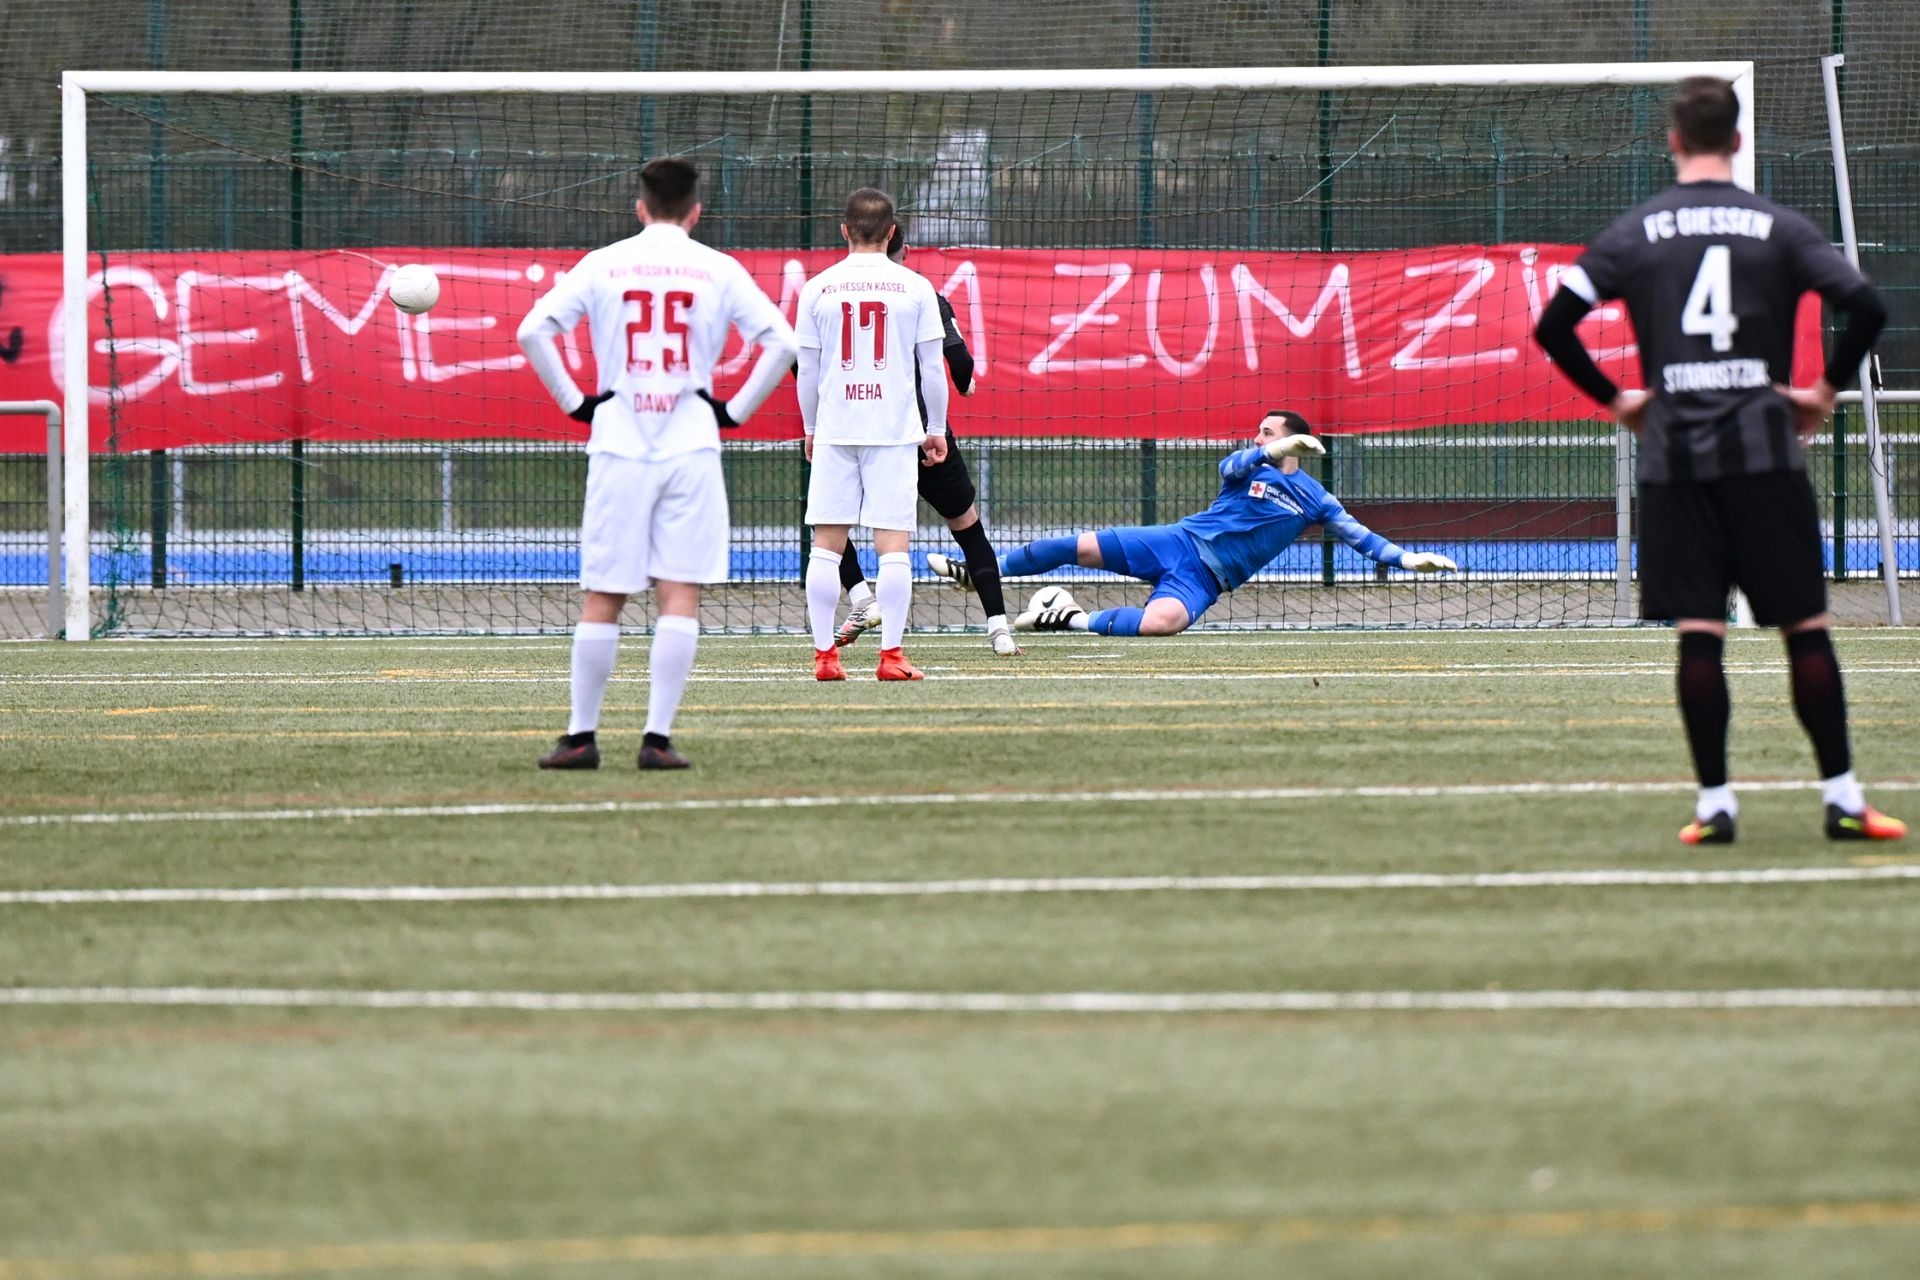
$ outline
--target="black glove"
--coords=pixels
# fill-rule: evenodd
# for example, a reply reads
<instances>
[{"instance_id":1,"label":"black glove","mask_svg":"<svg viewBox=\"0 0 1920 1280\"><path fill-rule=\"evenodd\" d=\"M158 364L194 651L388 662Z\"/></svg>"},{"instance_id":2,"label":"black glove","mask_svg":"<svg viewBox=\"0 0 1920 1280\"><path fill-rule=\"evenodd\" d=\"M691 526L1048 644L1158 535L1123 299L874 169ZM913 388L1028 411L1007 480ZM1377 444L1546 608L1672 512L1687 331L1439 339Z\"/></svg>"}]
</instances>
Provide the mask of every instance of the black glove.
<instances>
[{"instance_id":1,"label":"black glove","mask_svg":"<svg viewBox=\"0 0 1920 1280\"><path fill-rule=\"evenodd\" d=\"M591 425L595 409L601 404L612 398L614 392L609 391L587 396L568 416L577 421Z\"/></svg>"},{"instance_id":2,"label":"black glove","mask_svg":"<svg viewBox=\"0 0 1920 1280\"><path fill-rule=\"evenodd\" d=\"M709 405L714 414L718 428L734 428L741 425L732 418L728 411L724 401L716 400L707 390L696 390L696 394Z\"/></svg>"}]
</instances>

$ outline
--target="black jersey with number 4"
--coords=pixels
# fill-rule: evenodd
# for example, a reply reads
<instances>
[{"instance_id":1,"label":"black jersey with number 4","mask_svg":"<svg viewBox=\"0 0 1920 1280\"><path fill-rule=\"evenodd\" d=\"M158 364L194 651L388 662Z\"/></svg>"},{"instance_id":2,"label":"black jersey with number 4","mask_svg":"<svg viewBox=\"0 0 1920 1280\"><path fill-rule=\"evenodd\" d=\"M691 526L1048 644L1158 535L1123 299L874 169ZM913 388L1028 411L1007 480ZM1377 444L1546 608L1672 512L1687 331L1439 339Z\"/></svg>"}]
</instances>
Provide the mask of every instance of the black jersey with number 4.
<instances>
[{"instance_id":1,"label":"black jersey with number 4","mask_svg":"<svg viewBox=\"0 0 1920 1280\"><path fill-rule=\"evenodd\" d=\"M1809 289L1836 303L1864 285L1864 278L1805 217L1726 181L1701 181L1675 185L1628 212L1597 237L1578 261L1599 301L1624 300L1634 328L1647 388L1653 392L1640 439L1639 479L1645 482L1701 481L1806 467L1790 404L1773 387L1789 384L1798 301Z\"/></svg>"}]
</instances>

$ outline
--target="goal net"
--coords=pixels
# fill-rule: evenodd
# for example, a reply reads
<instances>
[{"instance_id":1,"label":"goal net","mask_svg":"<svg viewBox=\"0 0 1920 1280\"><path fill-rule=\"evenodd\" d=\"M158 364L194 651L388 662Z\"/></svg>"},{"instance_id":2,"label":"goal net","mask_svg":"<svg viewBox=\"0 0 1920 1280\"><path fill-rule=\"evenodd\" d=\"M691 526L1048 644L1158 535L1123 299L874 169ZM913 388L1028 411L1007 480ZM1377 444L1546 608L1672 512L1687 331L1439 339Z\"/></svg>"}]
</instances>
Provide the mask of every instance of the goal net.
<instances>
[{"instance_id":1,"label":"goal net","mask_svg":"<svg viewBox=\"0 0 1920 1280\"><path fill-rule=\"evenodd\" d=\"M736 254L789 315L804 279L839 257L839 209L852 187L877 184L896 196L917 268L951 299L978 365L979 394L954 401L953 422L997 546L1107 525L1170 523L1214 500L1219 457L1247 440L1268 408L1301 411L1330 447L1313 469L1359 520L1406 547L1448 554L1464 572L1416 581L1315 532L1207 615L1217 627L1606 624L1632 614L1628 446L1536 353L1529 330L1580 245L1619 211L1665 183L1663 104L1671 82L1702 70L1735 78L1752 109L1747 63L1274 71L548 75L89 73L69 75L68 128L85 123L67 206L68 279L84 282L84 336L68 334L51 374L91 389L66 404L87 418L86 451L68 456L68 545L91 545L92 590L69 601L69 633L559 631L575 619L584 429L557 413L512 336L533 301L586 250L633 233L638 167L653 155L687 155L703 169L701 239ZM733 519L732 581L704 606L711 627L803 629L804 470L793 394L784 388L723 448ZM432 312L409 318L384 297L390 272L409 261L434 266L444 290ZM923 583L915 626L979 625L973 599ZM1632 356L1623 317L1603 308L1583 332L1607 365L1624 375ZM1138 599L1139 585L1084 573L1072 585L1092 605ZM952 549L945 528L925 509L915 554ZM594 377L584 329L565 352L583 385ZM718 377L731 388L750 362L735 343Z\"/></svg>"}]
</instances>

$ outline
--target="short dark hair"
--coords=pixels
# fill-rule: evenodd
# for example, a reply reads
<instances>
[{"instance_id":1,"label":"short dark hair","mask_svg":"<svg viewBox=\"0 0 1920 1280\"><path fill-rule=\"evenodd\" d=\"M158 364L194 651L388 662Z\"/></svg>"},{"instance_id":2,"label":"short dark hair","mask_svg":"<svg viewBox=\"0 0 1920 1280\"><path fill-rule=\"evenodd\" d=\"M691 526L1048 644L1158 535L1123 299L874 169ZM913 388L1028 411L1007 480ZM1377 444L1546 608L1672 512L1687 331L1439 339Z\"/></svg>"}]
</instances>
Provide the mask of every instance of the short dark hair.
<instances>
[{"instance_id":1,"label":"short dark hair","mask_svg":"<svg viewBox=\"0 0 1920 1280\"><path fill-rule=\"evenodd\" d=\"M894 229L887 243L886 254L891 260L898 262L903 261L907 247L904 225L898 221L897 214Z\"/></svg>"},{"instance_id":2,"label":"short dark hair","mask_svg":"<svg viewBox=\"0 0 1920 1280\"><path fill-rule=\"evenodd\" d=\"M1739 103L1730 81L1710 76L1693 76L1681 81L1669 105L1669 120L1685 153L1730 155L1734 150L1739 114Z\"/></svg>"},{"instance_id":3,"label":"short dark hair","mask_svg":"<svg viewBox=\"0 0 1920 1280\"><path fill-rule=\"evenodd\" d=\"M1301 413L1286 409L1270 409L1263 417L1263 421L1272 418L1280 418L1285 426L1287 435L1312 435L1311 426Z\"/></svg>"},{"instance_id":4,"label":"short dark hair","mask_svg":"<svg viewBox=\"0 0 1920 1280\"><path fill-rule=\"evenodd\" d=\"M846 204L844 220L850 239L857 244L872 246L885 243L894 224L895 208L893 200L887 193L872 187L863 187L851 192Z\"/></svg>"},{"instance_id":5,"label":"short dark hair","mask_svg":"<svg viewBox=\"0 0 1920 1280\"><path fill-rule=\"evenodd\" d=\"M642 202L652 218L669 221L678 221L686 217L697 202L699 171L690 161L675 156L652 160L641 169Z\"/></svg>"}]
</instances>

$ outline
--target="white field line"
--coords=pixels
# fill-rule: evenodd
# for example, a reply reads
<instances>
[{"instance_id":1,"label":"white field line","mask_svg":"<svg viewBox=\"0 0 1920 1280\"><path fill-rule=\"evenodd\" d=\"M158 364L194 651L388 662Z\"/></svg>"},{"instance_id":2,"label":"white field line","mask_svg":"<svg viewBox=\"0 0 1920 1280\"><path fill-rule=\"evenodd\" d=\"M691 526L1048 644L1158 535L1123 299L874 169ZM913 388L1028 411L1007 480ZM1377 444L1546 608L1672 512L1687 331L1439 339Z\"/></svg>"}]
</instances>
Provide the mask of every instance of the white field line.
<instances>
[{"instance_id":1,"label":"white field line","mask_svg":"<svg viewBox=\"0 0 1920 1280\"><path fill-rule=\"evenodd\" d=\"M1147 670L962 672L922 663L939 683L1029 682L1217 682L1257 675L1262 682L1456 680L1507 674L1549 674L1557 678L1642 678L1669 673L1670 662L1637 664L1603 664L1555 663L1461 666L1432 669L1356 671L1324 670L1265 671L1250 667L1202 672ZM346 684L467 686L566 685L570 678L564 673L477 673L385 675L361 671L314 676L269 672L224 672L187 675L86 673L82 674L0 674L0 684L60 685L99 688L226 685L238 680L276 687L329 686ZM696 670L693 677L700 684L815 685L811 671L746 674ZM1920 665L1847 665L1847 676L1920 674ZM1777 679L1786 671L1783 663L1759 665L1728 664L1729 676L1765 676ZM611 683L638 686L648 683L643 674L615 675Z\"/></svg>"},{"instance_id":2,"label":"white field line","mask_svg":"<svg viewBox=\"0 0 1920 1280\"><path fill-rule=\"evenodd\" d=\"M1671 632L1656 626L1623 627L1498 627L1419 630L1385 628L1252 630L1202 628L1172 642L1180 647L1251 645L1338 647L1470 645L1519 639L1543 644L1670 644ZM110 637L94 642L103 650L190 648L200 652L287 652L290 647L303 645L386 648L424 652L563 649L572 642L562 631L546 635L451 635L443 636L361 635L242 638L211 636L151 637L147 636ZM703 634L703 642L730 646L792 648L802 633L740 634L712 631ZM1888 640L1913 641L1911 631L1885 626L1846 626L1838 632L1843 641ZM977 646L984 640L984 630L914 632L913 643L959 643ZM1729 635L1730 644L1779 644L1772 631ZM0 645L47 645L45 638L0 640Z\"/></svg>"},{"instance_id":3,"label":"white field line","mask_svg":"<svg viewBox=\"0 0 1920 1280\"><path fill-rule=\"evenodd\" d=\"M294 809L148 810L0 815L0 828L188 822L281 822L371 819L620 814L679 812L952 806L982 803L997 805L1203 803L1362 799L1408 800L1524 796L1667 794L1693 793L1696 784L1680 781L1599 781L1437 785L1379 785L1260 788L1171 788L1008 792L982 791L710 797L685 799L318 807ZM1742 781L1737 789L1744 792L1802 792L1819 789L1818 782L1792 780ZM1920 780L1885 780L1872 783L1876 791L1920 791Z\"/></svg>"},{"instance_id":4,"label":"white field line","mask_svg":"<svg viewBox=\"0 0 1920 1280\"><path fill-rule=\"evenodd\" d=\"M1450 1012L1737 1010L1772 1009L1920 1009L1920 989L1852 989L1435 991L1055 992L1051 993L855 991L672 992L586 992L139 987L0 987L0 1006L152 1006L375 1009L380 1010L502 1010L526 1012L834 1012L1167 1014L1237 1012L1340 1012L1389 1011Z\"/></svg>"},{"instance_id":5,"label":"white field line","mask_svg":"<svg viewBox=\"0 0 1920 1280\"><path fill-rule=\"evenodd\" d=\"M1230 893L1407 890L1476 890L1569 887L1686 887L1791 885L1920 880L1920 863L1882 866L1687 870L1616 869L1449 874L1421 873L1306 875L1173 875L1122 877L998 878L914 881L729 882L467 886L319 886L12 890L0 892L0 905L245 904L314 902L431 904L512 902L639 901L770 898L881 898L1069 894Z\"/></svg>"},{"instance_id":6,"label":"white field line","mask_svg":"<svg viewBox=\"0 0 1920 1280\"><path fill-rule=\"evenodd\" d=\"M1204 629L1162 642L1147 642L1157 648L1361 648L1370 649L1464 647L1517 642L1544 648L1629 645L1671 650L1671 633L1659 627L1569 629L1531 628L1443 630L1317 630L1302 628L1274 631ZM301 636L252 640L211 637L113 637L94 642L97 652L135 653L172 651L286 654L295 650L330 647L465 655L492 652L566 652L572 642L568 635L558 633L548 636L457 636L437 637L357 636ZM736 649L792 651L804 641L804 634L732 634L710 631L702 635L702 644ZM984 647L985 630L914 632L910 644L975 649ZM1842 648L1854 643L1882 641L1914 643L1910 629L1883 627L1846 627L1837 632ZM1729 646L1778 648L1779 640L1773 632L1730 633ZM1050 643L1107 643L1122 649L1146 646L1081 634ZM0 645L49 647L45 638L0 639ZM644 628L632 628L630 638L645 639Z\"/></svg>"}]
</instances>

